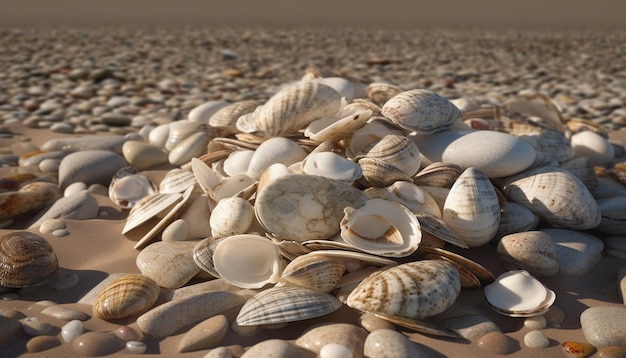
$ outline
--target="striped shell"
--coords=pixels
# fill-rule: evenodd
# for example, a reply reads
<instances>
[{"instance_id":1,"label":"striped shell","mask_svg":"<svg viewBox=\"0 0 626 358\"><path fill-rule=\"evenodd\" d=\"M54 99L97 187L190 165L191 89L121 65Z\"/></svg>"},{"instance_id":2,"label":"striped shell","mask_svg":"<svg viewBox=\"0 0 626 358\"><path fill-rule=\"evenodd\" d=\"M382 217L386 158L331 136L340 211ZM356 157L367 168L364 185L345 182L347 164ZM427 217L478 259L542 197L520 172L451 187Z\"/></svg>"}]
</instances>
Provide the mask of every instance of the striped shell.
<instances>
[{"instance_id":1,"label":"striped shell","mask_svg":"<svg viewBox=\"0 0 626 358\"><path fill-rule=\"evenodd\" d=\"M431 91L423 89L416 89L403 92L391 98L382 106L382 114L392 122L408 130L423 134L429 134L446 129L452 126L459 117L461 113L457 107L445 98Z\"/></svg>"},{"instance_id":2,"label":"striped shell","mask_svg":"<svg viewBox=\"0 0 626 358\"><path fill-rule=\"evenodd\" d=\"M456 301L461 289L460 277L457 269L449 263L437 260L422 260L403 264L372 274L366 278L352 291L347 300L347 305L360 311L378 313L395 316L418 319L429 317L442 312L449 308Z\"/></svg>"},{"instance_id":3,"label":"striped shell","mask_svg":"<svg viewBox=\"0 0 626 358\"><path fill-rule=\"evenodd\" d=\"M332 312L340 308L342 304L338 299L329 294L302 287L293 286L271 288L263 291L257 294L248 300L241 309L236 319L237 325L242 326L273 324L291 322L322 316Z\"/></svg>"},{"instance_id":4,"label":"striped shell","mask_svg":"<svg viewBox=\"0 0 626 358\"><path fill-rule=\"evenodd\" d=\"M338 283L345 271L345 267L341 260L312 252L298 257L288 264L283 272L281 279L281 285L294 285L308 288L322 292L330 292Z\"/></svg>"},{"instance_id":5,"label":"striped shell","mask_svg":"<svg viewBox=\"0 0 626 358\"><path fill-rule=\"evenodd\" d=\"M146 312L156 301L159 295L160 289L156 282L149 277L139 274L129 274L118 278L109 283L97 297L93 305L93 312L95 316L106 320L122 318Z\"/></svg>"},{"instance_id":6,"label":"striped shell","mask_svg":"<svg viewBox=\"0 0 626 358\"><path fill-rule=\"evenodd\" d=\"M43 238L36 234L24 231L18 231L6 234L0 237L0 286L20 288L41 285L51 280L55 275L59 267L57 257L49 243Z\"/></svg>"},{"instance_id":7,"label":"striped shell","mask_svg":"<svg viewBox=\"0 0 626 358\"><path fill-rule=\"evenodd\" d=\"M0 220L10 218L40 209L55 202L62 194L56 184L45 182L33 182L24 185L20 190L0 193Z\"/></svg>"}]
</instances>

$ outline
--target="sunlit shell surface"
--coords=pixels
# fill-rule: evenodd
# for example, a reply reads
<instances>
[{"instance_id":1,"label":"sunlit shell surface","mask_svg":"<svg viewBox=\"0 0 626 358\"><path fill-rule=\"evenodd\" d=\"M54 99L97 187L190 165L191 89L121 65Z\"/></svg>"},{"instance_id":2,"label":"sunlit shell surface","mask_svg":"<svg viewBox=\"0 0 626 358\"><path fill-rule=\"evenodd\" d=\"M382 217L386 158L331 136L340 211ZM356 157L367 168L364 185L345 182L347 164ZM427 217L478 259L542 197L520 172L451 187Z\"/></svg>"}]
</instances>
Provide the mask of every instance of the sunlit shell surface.
<instances>
[{"instance_id":1,"label":"sunlit shell surface","mask_svg":"<svg viewBox=\"0 0 626 358\"><path fill-rule=\"evenodd\" d=\"M146 197L139 201L131 210L124 227L121 234L125 234L149 220L170 207L180 200L182 198L182 194L155 194Z\"/></svg>"},{"instance_id":2,"label":"sunlit shell surface","mask_svg":"<svg viewBox=\"0 0 626 358\"><path fill-rule=\"evenodd\" d=\"M423 260L402 264L370 275L357 286L348 297L347 305L364 312L382 313L388 315L417 319L429 317L444 311L456 301L461 289L460 277L456 268L447 262L435 260Z\"/></svg>"},{"instance_id":3,"label":"sunlit shell surface","mask_svg":"<svg viewBox=\"0 0 626 358\"><path fill-rule=\"evenodd\" d=\"M495 282L485 287L484 292L487 300L497 312L505 315L521 317L539 315L545 313L553 303L556 297L553 291L547 288L526 271L522 270L513 270L504 273L497 277Z\"/></svg>"},{"instance_id":4,"label":"sunlit shell surface","mask_svg":"<svg viewBox=\"0 0 626 358\"><path fill-rule=\"evenodd\" d=\"M430 134L451 127L459 117L461 113L457 107L445 98L431 91L423 89L416 89L403 92L389 99L382 107L382 114L394 123L408 130L423 134Z\"/></svg>"},{"instance_id":5,"label":"sunlit shell surface","mask_svg":"<svg viewBox=\"0 0 626 358\"><path fill-rule=\"evenodd\" d=\"M361 152L356 153L355 161L359 161L360 158L365 157L379 160L395 167L410 177L416 174L419 169L421 163L420 154L417 145L405 136L394 134L388 134L383 137L372 146L364 148Z\"/></svg>"},{"instance_id":6,"label":"sunlit shell surface","mask_svg":"<svg viewBox=\"0 0 626 358\"><path fill-rule=\"evenodd\" d=\"M319 239L328 239L340 231L339 224L343 216L343 209L349 206L353 207L363 205L367 199L363 192L347 184L334 180L318 176L299 174L289 174L279 177L264 186L257 194L255 205L256 216L259 222L269 232L282 239L300 241Z\"/></svg>"},{"instance_id":7,"label":"sunlit shell surface","mask_svg":"<svg viewBox=\"0 0 626 358\"><path fill-rule=\"evenodd\" d=\"M374 187L368 188L363 192L370 198L379 198L393 201L403 205L414 213L426 213L441 219L441 211L438 206L437 203L432 196L413 183L405 181L397 181L389 186L381 188L376 188Z\"/></svg>"},{"instance_id":8,"label":"sunlit shell surface","mask_svg":"<svg viewBox=\"0 0 626 358\"><path fill-rule=\"evenodd\" d=\"M106 320L122 318L146 312L156 301L159 295L160 288L155 281L148 277L140 274L129 274L118 278L109 283L97 297L93 305L93 312L95 316Z\"/></svg>"},{"instance_id":9,"label":"sunlit shell surface","mask_svg":"<svg viewBox=\"0 0 626 358\"><path fill-rule=\"evenodd\" d=\"M303 171L307 174L323 176L328 178L342 181L350 183L361 177L362 174L361 167L352 161L347 159L337 153L325 151L327 152L321 152L313 153L307 157L303 163Z\"/></svg>"},{"instance_id":10,"label":"sunlit shell surface","mask_svg":"<svg viewBox=\"0 0 626 358\"><path fill-rule=\"evenodd\" d=\"M54 202L63 195L58 186L52 183L44 182L33 182L24 185L20 190L0 193L0 220L10 218L36 210L40 209Z\"/></svg>"},{"instance_id":11,"label":"sunlit shell surface","mask_svg":"<svg viewBox=\"0 0 626 358\"><path fill-rule=\"evenodd\" d=\"M322 316L332 312L340 308L342 304L338 299L329 294L297 286L285 286L272 288L262 291L248 300L241 309L236 319L237 324L241 326L272 324L291 322Z\"/></svg>"},{"instance_id":12,"label":"sunlit shell surface","mask_svg":"<svg viewBox=\"0 0 626 358\"><path fill-rule=\"evenodd\" d=\"M364 206L356 208L348 207L344 208L344 217L340 223L341 237L348 243L364 252L389 257L401 257L408 256L416 250L421 240L421 234L420 225L413 213L400 204L384 199L369 199Z\"/></svg>"},{"instance_id":13,"label":"sunlit shell surface","mask_svg":"<svg viewBox=\"0 0 626 358\"><path fill-rule=\"evenodd\" d=\"M145 176L138 173L134 167L131 166L120 169L112 179L108 191L110 199L117 205L125 209L130 209L140 200L147 196L155 194L158 190L153 182Z\"/></svg>"},{"instance_id":14,"label":"sunlit shell surface","mask_svg":"<svg viewBox=\"0 0 626 358\"><path fill-rule=\"evenodd\" d=\"M36 234L24 231L16 231L4 235L0 237L0 286L20 288L41 285L51 280L55 275L59 267L57 257L49 243L43 238Z\"/></svg>"},{"instance_id":15,"label":"sunlit shell surface","mask_svg":"<svg viewBox=\"0 0 626 358\"><path fill-rule=\"evenodd\" d=\"M236 286L244 288L260 288L269 283L277 283L284 268L284 264L280 258L280 252L277 246L272 243L272 241L262 236L250 234L242 234L227 237L219 242L216 246L213 253L213 261L215 269L224 280Z\"/></svg>"},{"instance_id":16,"label":"sunlit shell surface","mask_svg":"<svg viewBox=\"0 0 626 358\"><path fill-rule=\"evenodd\" d=\"M298 257L288 264L285 268L282 275L281 280L282 285L295 285L312 289L323 292L330 292L338 283L345 271L345 267L341 260L322 255L313 252Z\"/></svg>"}]
</instances>

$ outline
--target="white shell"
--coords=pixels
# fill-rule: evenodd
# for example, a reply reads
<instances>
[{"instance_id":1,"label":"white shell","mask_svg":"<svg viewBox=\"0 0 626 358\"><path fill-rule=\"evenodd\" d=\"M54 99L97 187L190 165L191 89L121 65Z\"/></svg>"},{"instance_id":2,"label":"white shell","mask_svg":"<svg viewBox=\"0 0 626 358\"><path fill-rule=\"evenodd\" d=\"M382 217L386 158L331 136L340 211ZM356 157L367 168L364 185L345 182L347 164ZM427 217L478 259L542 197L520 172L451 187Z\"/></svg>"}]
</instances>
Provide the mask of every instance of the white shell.
<instances>
[{"instance_id":1,"label":"white shell","mask_svg":"<svg viewBox=\"0 0 626 358\"><path fill-rule=\"evenodd\" d=\"M180 142L191 135L200 131L202 126L201 122L193 122L186 120L179 120L181 121L176 121L169 124L169 133L168 138L165 144L165 148L170 151Z\"/></svg>"},{"instance_id":2,"label":"white shell","mask_svg":"<svg viewBox=\"0 0 626 358\"><path fill-rule=\"evenodd\" d=\"M497 277L495 281L491 284L486 286L484 291L486 299L499 313L514 316L530 316L542 314L551 306L555 299L555 293L548 289L540 282L527 272L523 270L513 270L504 273Z\"/></svg>"},{"instance_id":3,"label":"white shell","mask_svg":"<svg viewBox=\"0 0 626 358\"><path fill-rule=\"evenodd\" d=\"M318 152L316 153L312 153L307 157L303 163L303 172L307 174L321 176L350 183L362 176L361 167L354 162L334 152Z\"/></svg>"},{"instance_id":4,"label":"white shell","mask_svg":"<svg viewBox=\"0 0 626 358\"><path fill-rule=\"evenodd\" d=\"M341 231L341 237L349 244L365 252L387 257L406 257L416 250L421 240L421 231L419 223L414 215L405 207L394 202L382 199L369 199L362 207L356 208L348 207L344 209L344 217L340 223Z\"/></svg>"},{"instance_id":5,"label":"white shell","mask_svg":"<svg viewBox=\"0 0 626 358\"><path fill-rule=\"evenodd\" d=\"M300 147L297 143L289 139L281 137L274 137L263 142L255 151L250 160L247 174L254 179L259 179L263 172L271 165L276 163L280 163L288 166L292 164L303 160L307 154L305 150Z\"/></svg>"},{"instance_id":6,"label":"white shell","mask_svg":"<svg viewBox=\"0 0 626 358\"><path fill-rule=\"evenodd\" d=\"M161 182L159 186L159 193L182 193L190 187L194 186L197 182L195 176L191 171L180 169L171 169L166 175Z\"/></svg>"},{"instance_id":7,"label":"white shell","mask_svg":"<svg viewBox=\"0 0 626 358\"><path fill-rule=\"evenodd\" d=\"M221 183L222 179L207 165L202 161L196 158L192 158L191 163L192 171L193 175L203 192L207 194L209 197L213 198L213 194L215 187Z\"/></svg>"},{"instance_id":8,"label":"white shell","mask_svg":"<svg viewBox=\"0 0 626 358\"><path fill-rule=\"evenodd\" d=\"M213 252L213 260L216 270L223 279L233 285L244 288L260 288L269 283L276 283L281 275L284 268L284 264L280 258L280 252L277 246L272 243L269 239L258 235L247 234L228 236L218 243Z\"/></svg>"},{"instance_id":9,"label":"white shell","mask_svg":"<svg viewBox=\"0 0 626 358\"><path fill-rule=\"evenodd\" d=\"M156 194L146 197L138 202L131 210L126 221L125 225L122 230L122 234L125 234L161 213L164 212L176 203L180 201L182 194L176 193L170 194Z\"/></svg>"},{"instance_id":10,"label":"white shell","mask_svg":"<svg viewBox=\"0 0 626 358\"><path fill-rule=\"evenodd\" d=\"M382 107L382 114L394 123L408 130L423 134L430 134L451 127L459 117L461 113L457 107L445 98L431 91L423 89L416 89L403 92L389 99Z\"/></svg>"},{"instance_id":11,"label":"white shell","mask_svg":"<svg viewBox=\"0 0 626 358\"><path fill-rule=\"evenodd\" d=\"M219 201L211 213L209 222L212 229L212 236L218 238L239 234L243 234L247 232L254 220L254 207L246 200L239 197L229 197Z\"/></svg>"},{"instance_id":12,"label":"white shell","mask_svg":"<svg viewBox=\"0 0 626 358\"><path fill-rule=\"evenodd\" d=\"M232 152L223 162L223 166L222 169L227 176L233 176L238 174L247 173L252 158L253 158L255 151L251 150L240 150Z\"/></svg>"},{"instance_id":13,"label":"white shell","mask_svg":"<svg viewBox=\"0 0 626 358\"><path fill-rule=\"evenodd\" d=\"M436 201L430 194L411 182L403 181L398 181L389 186L381 188L368 188L363 192L370 198L380 198L393 201L402 204L414 213L427 213L441 220L441 211Z\"/></svg>"},{"instance_id":14,"label":"white shell","mask_svg":"<svg viewBox=\"0 0 626 358\"><path fill-rule=\"evenodd\" d=\"M348 115L340 119L328 118L324 118L311 122L304 131L304 135L315 141L320 142L328 140L335 142L348 136L356 130L364 126L371 116L373 111L366 109Z\"/></svg>"},{"instance_id":15,"label":"white shell","mask_svg":"<svg viewBox=\"0 0 626 358\"><path fill-rule=\"evenodd\" d=\"M111 181L108 191L110 199L118 206L125 209L130 209L140 200L147 196L155 194L157 191L155 184L148 178L139 174L135 168L131 167L125 167L118 171Z\"/></svg>"}]
</instances>

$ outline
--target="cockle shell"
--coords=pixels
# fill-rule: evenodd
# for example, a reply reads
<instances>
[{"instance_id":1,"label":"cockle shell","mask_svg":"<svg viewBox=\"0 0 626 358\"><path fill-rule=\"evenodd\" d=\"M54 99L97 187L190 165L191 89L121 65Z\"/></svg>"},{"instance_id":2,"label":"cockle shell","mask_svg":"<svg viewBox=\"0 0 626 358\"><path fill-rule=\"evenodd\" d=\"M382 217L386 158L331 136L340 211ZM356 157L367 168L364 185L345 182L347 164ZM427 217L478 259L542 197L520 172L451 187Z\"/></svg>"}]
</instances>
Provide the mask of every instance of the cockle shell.
<instances>
[{"instance_id":1,"label":"cockle shell","mask_svg":"<svg viewBox=\"0 0 626 358\"><path fill-rule=\"evenodd\" d=\"M160 288L155 281L148 277L140 274L128 274L114 280L107 285L97 297L93 305L93 312L96 317L107 320L122 318L146 312L156 301L159 295Z\"/></svg>"},{"instance_id":2,"label":"cockle shell","mask_svg":"<svg viewBox=\"0 0 626 358\"><path fill-rule=\"evenodd\" d=\"M367 199L363 192L347 184L334 180L318 176L299 174L288 174L279 177L267 184L258 192L255 202L255 209L257 220L267 231L282 239L301 241L320 239L328 239L339 232L339 223L343 217L343 209L349 206L353 207L363 205Z\"/></svg>"},{"instance_id":3,"label":"cockle shell","mask_svg":"<svg viewBox=\"0 0 626 358\"><path fill-rule=\"evenodd\" d=\"M509 234L527 231L534 229L539 222L539 218L531 211L525 207L514 202L508 202L506 206L501 211L500 225L495 237L498 238Z\"/></svg>"},{"instance_id":4,"label":"cockle shell","mask_svg":"<svg viewBox=\"0 0 626 358\"><path fill-rule=\"evenodd\" d=\"M137 170L131 166L120 169L112 179L108 189L109 197L115 204L125 209L130 209L140 200L147 196L157 193L156 185L147 177L139 174Z\"/></svg>"},{"instance_id":5,"label":"cockle shell","mask_svg":"<svg viewBox=\"0 0 626 358\"><path fill-rule=\"evenodd\" d=\"M212 229L212 236L217 238L246 233L252 224L255 218L254 209L252 205L245 199L238 197L228 197L220 200L211 212L209 222Z\"/></svg>"},{"instance_id":6,"label":"cockle shell","mask_svg":"<svg viewBox=\"0 0 626 358\"><path fill-rule=\"evenodd\" d=\"M196 264L204 271L210 274L215 277L220 277L219 273L215 269L215 265L213 259L213 255L216 247L219 242L226 238L218 238L208 237L198 242L194 247L193 252L193 259Z\"/></svg>"},{"instance_id":7,"label":"cockle shell","mask_svg":"<svg viewBox=\"0 0 626 358\"><path fill-rule=\"evenodd\" d=\"M358 161L360 168L361 166L362 176L358 182L365 186L372 187L382 187L390 185L398 181L411 181L411 177L403 171L395 166L379 159L366 157L361 157Z\"/></svg>"},{"instance_id":8,"label":"cockle shell","mask_svg":"<svg viewBox=\"0 0 626 358\"><path fill-rule=\"evenodd\" d=\"M362 171L360 166L352 161L336 153L325 151L321 152L312 153L303 161L302 169L304 173L311 175L317 175L340 181L351 183L362 176Z\"/></svg>"},{"instance_id":9,"label":"cockle shell","mask_svg":"<svg viewBox=\"0 0 626 358\"><path fill-rule=\"evenodd\" d=\"M395 85L391 84L378 82L370 83L366 88L366 93L368 97L375 103L381 105L385 104L388 100L397 95L405 91L405 89Z\"/></svg>"},{"instance_id":10,"label":"cockle shell","mask_svg":"<svg viewBox=\"0 0 626 358\"><path fill-rule=\"evenodd\" d=\"M413 178L414 185L423 186L429 186L450 188L462 172L464 170L457 165L448 163L438 162L434 162L421 170Z\"/></svg>"},{"instance_id":11,"label":"cockle shell","mask_svg":"<svg viewBox=\"0 0 626 358\"><path fill-rule=\"evenodd\" d=\"M382 107L382 114L392 122L408 130L423 134L430 134L451 127L459 117L461 113L457 107L445 98L431 91L423 89L416 89L403 92L389 99Z\"/></svg>"},{"instance_id":12,"label":"cockle shell","mask_svg":"<svg viewBox=\"0 0 626 358\"><path fill-rule=\"evenodd\" d=\"M402 134L401 130L393 126L393 124L381 119L373 119L362 127L354 131L348 138L348 144L346 148L346 156L349 158L354 158L358 153L362 153L373 146L388 134Z\"/></svg>"},{"instance_id":13,"label":"cockle shell","mask_svg":"<svg viewBox=\"0 0 626 358\"><path fill-rule=\"evenodd\" d=\"M303 81L285 88L278 92L263 105L257 108L254 112L241 116L238 120L236 125L239 130L246 133L255 132L266 137L274 137L293 133L305 127L314 120L324 117L334 116L339 110L341 102L341 96L332 88L326 85L312 81Z\"/></svg>"},{"instance_id":14,"label":"cockle shell","mask_svg":"<svg viewBox=\"0 0 626 358\"><path fill-rule=\"evenodd\" d=\"M321 255L314 252L297 257L285 267L282 275L280 285L295 285L308 288L322 292L330 292L338 283L345 271L345 266L339 259Z\"/></svg>"},{"instance_id":15,"label":"cockle shell","mask_svg":"<svg viewBox=\"0 0 626 358\"><path fill-rule=\"evenodd\" d=\"M500 218L500 207L496 191L488 178L475 168L470 167L462 173L451 188L444 204L443 215L443 221L447 224L471 247L481 246L489 242L495 235L499 226Z\"/></svg>"},{"instance_id":16,"label":"cockle shell","mask_svg":"<svg viewBox=\"0 0 626 358\"><path fill-rule=\"evenodd\" d=\"M271 288L260 292L248 300L241 309L236 319L237 324L241 326L272 324L292 322L322 316L332 312L340 308L342 304L338 299L329 294L302 287L293 286Z\"/></svg>"},{"instance_id":17,"label":"cockle shell","mask_svg":"<svg viewBox=\"0 0 626 358\"><path fill-rule=\"evenodd\" d=\"M360 311L385 314L395 316L418 319L429 317L442 312L449 308L456 300L461 290L459 273L454 266L446 262L435 260L423 260L403 264L370 275L357 286L348 297L347 305Z\"/></svg>"},{"instance_id":18,"label":"cockle shell","mask_svg":"<svg viewBox=\"0 0 626 358\"><path fill-rule=\"evenodd\" d=\"M408 176L411 177L416 174L420 167L421 163L420 154L417 145L405 136L394 134L389 134L384 136L371 147L367 147L356 153L355 161L359 161L363 157L379 160L395 167Z\"/></svg>"},{"instance_id":19,"label":"cockle shell","mask_svg":"<svg viewBox=\"0 0 626 358\"><path fill-rule=\"evenodd\" d=\"M33 182L23 185L20 190L0 193L0 220L5 219L12 218L22 214L41 209L53 203L63 195L58 186L52 183L44 182Z\"/></svg>"},{"instance_id":20,"label":"cockle shell","mask_svg":"<svg viewBox=\"0 0 626 358\"><path fill-rule=\"evenodd\" d=\"M348 207L344 208L344 218L340 221L341 237L348 243L365 252L387 257L406 257L416 250L421 240L421 232L420 225L414 214L402 205L388 200L375 198L367 201L364 206L356 208Z\"/></svg>"},{"instance_id":21,"label":"cockle shell","mask_svg":"<svg viewBox=\"0 0 626 358\"><path fill-rule=\"evenodd\" d=\"M526 271L522 270L513 270L504 273L497 277L493 283L485 287L484 293L487 300L494 309L499 313L510 316L517 317L525 317L539 315L543 314L550 308L556 297L553 291L547 288Z\"/></svg>"},{"instance_id":22,"label":"cockle shell","mask_svg":"<svg viewBox=\"0 0 626 358\"><path fill-rule=\"evenodd\" d=\"M51 280L55 275L59 267L57 257L53 250L52 246L43 238L36 234L24 231L16 231L4 235L0 237L0 286L20 288L25 287L37 286L45 283Z\"/></svg>"},{"instance_id":23,"label":"cockle shell","mask_svg":"<svg viewBox=\"0 0 626 358\"><path fill-rule=\"evenodd\" d=\"M597 227L601 220L600 210L596 201L582 182L564 169L552 167L538 167L518 174L506 179L503 184L503 191L507 198L524 206L532 211L540 217L554 225L577 230L584 230Z\"/></svg>"},{"instance_id":24,"label":"cockle shell","mask_svg":"<svg viewBox=\"0 0 626 358\"><path fill-rule=\"evenodd\" d=\"M281 275L284 268L284 264L280 257L280 252L277 246L269 239L258 235L248 234L240 234L227 237L217 243L213 253L213 262L216 270L222 278L233 285L244 288L260 288L269 283L276 283Z\"/></svg>"}]
</instances>

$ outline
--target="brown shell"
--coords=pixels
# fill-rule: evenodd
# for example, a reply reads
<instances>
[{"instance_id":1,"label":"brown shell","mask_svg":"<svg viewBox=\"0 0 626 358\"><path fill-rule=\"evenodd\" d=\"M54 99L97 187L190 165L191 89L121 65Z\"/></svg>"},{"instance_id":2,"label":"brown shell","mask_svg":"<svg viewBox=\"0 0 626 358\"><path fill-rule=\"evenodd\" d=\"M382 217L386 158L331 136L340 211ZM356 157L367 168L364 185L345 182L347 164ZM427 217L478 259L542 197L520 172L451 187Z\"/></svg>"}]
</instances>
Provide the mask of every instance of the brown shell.
<instances>
[{"instance_id":1,"label":"brown shell","mask_svg":"<svg viewBox=\"0 0 626 358\"><path fill-rule=\"evenodd\" d=\"M0 237L0 286L12 287L17 288L35 286L43 284L51 280L56 273L59 267L57 257L53 250L52 246L43 238L33 233L24 231L20 231L7 234Z\"/></svg>"},{"instance_id":2,"label":"brown shell","mask_svg":"<svg viewBox=\"0 0 626 358\"><path fill-rule=\"evenodd\" d=\"M160 289L157 283L149 277L139 274L129 274L118 278L109 283L97 297L93 305L93 312L95 316L105 320L122 318L146 312L156 301L159 295Z\"/></svg>"},{"instance_id":3,"label":"brown shell","mask_svg":"<svg viewBox=\"0 0 626 358\"><path fill-rule=\"evenodd\" d=\"M0 220L10 218L33 211L41 209L55 201L62 196L58 186L52 183L44 182L33 182L23 186L20 190L11 192L0 193Z\"/></svg>"}]
</instances>

